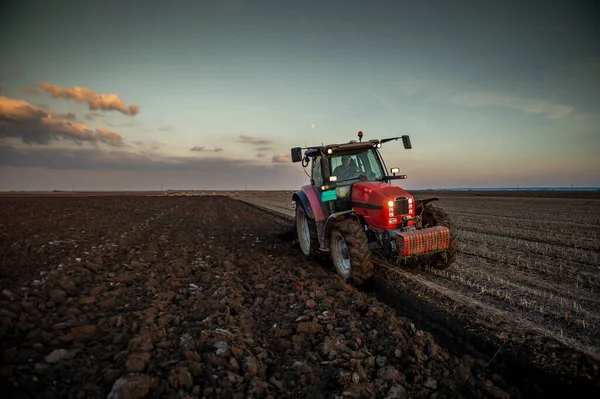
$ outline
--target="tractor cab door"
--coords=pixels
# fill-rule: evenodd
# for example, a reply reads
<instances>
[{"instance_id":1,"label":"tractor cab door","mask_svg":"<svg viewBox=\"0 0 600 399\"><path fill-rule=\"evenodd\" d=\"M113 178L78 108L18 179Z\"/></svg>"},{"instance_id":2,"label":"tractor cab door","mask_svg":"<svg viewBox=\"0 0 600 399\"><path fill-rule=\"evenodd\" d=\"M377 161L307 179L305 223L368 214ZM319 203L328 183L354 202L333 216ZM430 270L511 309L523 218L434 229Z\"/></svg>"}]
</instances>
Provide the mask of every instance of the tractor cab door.
<instances>
[{"instance_id":1,"label":"tractor cab door","mask_svg":"<svg viewBox=\"0 0 600 399\"><path fill-rule=\"evenodd\" d=\"M323 161L328 162L322 156L318 155L313 158L311 170L311 181L313 185L314 189L318 196L320 205L325 215L327 216L333 212L329 203L330 202L324 202L321 198L321 188L325 183Z\"/></svg>"},{"instance_id":2,"label":"tractor cab door","mask_svg":"<svg viewBox=\"0 0 600 399\"><path fill-rule=\"evenodd\" d=\"M321 156L317 156L313 158L312 165L312 170L311 174L312 182L314 186L317 191L320 191L320 187L322 186L324 182L322 170L321 160Z\"/></svg>"}]
</instances>

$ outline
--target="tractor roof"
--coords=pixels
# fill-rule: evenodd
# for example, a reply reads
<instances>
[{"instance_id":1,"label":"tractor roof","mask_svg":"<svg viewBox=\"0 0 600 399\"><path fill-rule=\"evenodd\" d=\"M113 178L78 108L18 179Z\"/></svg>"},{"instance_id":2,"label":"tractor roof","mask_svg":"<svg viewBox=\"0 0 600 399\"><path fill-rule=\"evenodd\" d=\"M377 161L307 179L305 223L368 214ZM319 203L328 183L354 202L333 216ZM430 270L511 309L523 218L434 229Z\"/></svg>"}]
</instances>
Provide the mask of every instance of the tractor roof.
<instances>
[{"instance_id":1,"label":"tractor roof","mask_svg":"<svg viewBox=\"0 0 600 399\"><path fill-rule=\"evenodd\" d=\"M347 143L333 144L324 145L320 146L316 146L308 147L307 155L315 155L321 151L327 154L333 154L350 153L358 151L363 151L373 147L379 144L379 140L375 139L364 142L357 142L353 140Z\"/></svg>"},{"instance_id":2,"label":"tractor roof","mask_svg":"<svg viewBox=\"0 0 600 399\"><path fill-rule=\"evenodd\" d=\"M373 139L363 142L352 140L346 143L332 144L317 146L303 147L296 147L291 149L293 162L299 162L301 159L301 149L307 150L304 155L312 158L321 154L328 156L335 154L345 154L354 153L367 150L374 147L379 148L385 143L392 141L401 139L406 150L412 148L410 141L410 137L407 135L382 139ZM359 132L359 137L362 138L362 132Z\"/></svg>"}]
</instances>

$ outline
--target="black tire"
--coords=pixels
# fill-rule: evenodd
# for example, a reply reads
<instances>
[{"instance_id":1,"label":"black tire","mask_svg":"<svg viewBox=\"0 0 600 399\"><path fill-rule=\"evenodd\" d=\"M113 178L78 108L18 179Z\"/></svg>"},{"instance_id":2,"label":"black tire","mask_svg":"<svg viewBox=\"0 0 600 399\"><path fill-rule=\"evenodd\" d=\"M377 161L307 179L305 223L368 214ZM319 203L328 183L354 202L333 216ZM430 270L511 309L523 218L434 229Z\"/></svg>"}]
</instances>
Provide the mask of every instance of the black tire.
<instances>
[{"instance_id":1,"label":"black tire","mask_svg":"<svg viewBox=\"0 0 600 399\"><path fill-rule=\"evenodd\" d=\"M450 244L447 250L435 254L431 256L427 256L423 258L424 263L437 269L446 269L453 264L459 251L458 246L458 231L452 219L444 209L428 203L422 213L423 228L438 226L442 226L447 227L450 231ZM417 207L417 214L421 213L421 209Z\"/></svg>"},{"instance_id":2,"label":"black tire","mask_svg":"<svg viewBox=\"0 0 600 399\"><path fill-rule=\"evenodd\" d=\"M353 219L349 218L344 220L337 222L331 234L330 246L332 251L332 257L336 270L344 279L351 280L354 284L359 285L373 276L374 272L374 268L366 234L359 222ZM348 251L348 257L350 261L350 271L349 275L344 275L337 266L337 256L341 255L333 252L334 239L339 236L343 238Z\"/></svg>"},{"instance_id":3,"label":"black tire","mask_svg":"<svg viewBox=\"0 0 600 399\"><path fill-rule=\"evenodd\" d=\"M296 202L295 231L296 238L303 254L307 256L319 254L319 245L315 220L306 215L306 211L301 203ZM308 232L308 243L302 241L302 235L301 230L303 225L303 221L306 223Z\"/></svg>"}]
</instances>

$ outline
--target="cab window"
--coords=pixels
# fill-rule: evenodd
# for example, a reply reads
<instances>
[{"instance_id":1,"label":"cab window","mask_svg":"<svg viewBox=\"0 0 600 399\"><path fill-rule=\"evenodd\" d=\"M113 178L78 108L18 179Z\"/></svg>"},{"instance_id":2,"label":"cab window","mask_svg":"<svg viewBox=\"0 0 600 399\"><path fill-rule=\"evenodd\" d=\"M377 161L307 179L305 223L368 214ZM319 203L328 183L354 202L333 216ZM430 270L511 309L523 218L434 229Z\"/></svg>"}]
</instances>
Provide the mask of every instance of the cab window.
<instances>
[{"instance_id":1,"label":"cab window","mask_svg":"<svg viewBox=\"0 0 600 399\"><path fill-rule=\"evenodd\" d=\"M321 164L321 158L322 157L318 156L314 158L313 162L312 173L312 177L316 186L319 187L323 185L323 180Z\"/></svg>"}]
</instances>

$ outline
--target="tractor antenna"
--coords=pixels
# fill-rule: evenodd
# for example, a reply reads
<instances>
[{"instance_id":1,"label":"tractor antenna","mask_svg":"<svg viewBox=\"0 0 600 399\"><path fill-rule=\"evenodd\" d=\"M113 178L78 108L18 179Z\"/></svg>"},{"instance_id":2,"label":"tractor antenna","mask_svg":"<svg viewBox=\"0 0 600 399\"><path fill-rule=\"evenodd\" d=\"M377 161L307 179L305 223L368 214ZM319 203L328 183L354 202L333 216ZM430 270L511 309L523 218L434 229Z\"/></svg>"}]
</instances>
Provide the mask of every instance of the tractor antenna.
<instances>
[{"instance_id":1,"label":"tractor antenna","mask_svg":"<svg viewBox=\"0 0 600 399\"><path fill-rule=\"evenodd\" d=\"M361 131L358 132L359 142L362 142L363 132Z\"/></svg>"}]
</instances>

